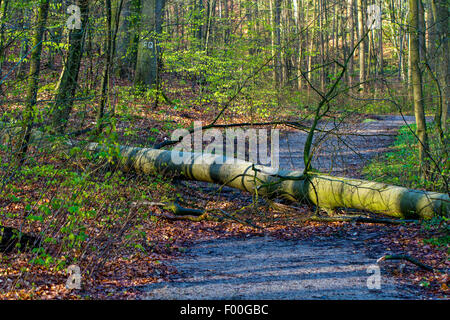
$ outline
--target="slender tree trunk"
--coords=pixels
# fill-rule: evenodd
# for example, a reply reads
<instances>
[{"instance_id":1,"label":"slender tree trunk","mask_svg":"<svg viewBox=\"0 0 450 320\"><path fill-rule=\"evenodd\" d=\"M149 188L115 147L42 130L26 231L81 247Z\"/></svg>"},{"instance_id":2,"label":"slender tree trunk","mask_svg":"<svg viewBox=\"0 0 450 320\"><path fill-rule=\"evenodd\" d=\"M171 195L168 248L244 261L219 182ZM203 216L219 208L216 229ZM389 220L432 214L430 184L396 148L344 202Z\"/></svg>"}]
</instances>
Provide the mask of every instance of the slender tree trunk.
<instances>
[{"instance_id":1,"label":"slender tree trunk","mask_svg":"<svg viewBox=\"0 0 450 320\"><path fill-rule=\"evenodd\" d=\"M319 24L318 19L319 21L318 12L319 14L318 5L318 0L314 0L316 1L313 1L313 17L314 21L313 24L313 28L310 35L310 44L309 48L308 65L308 70L307 77L310 82L314 81L314 77L312 72L313 58L313 54L315 37L317 34L316 28L317 28ZM308 85L307 94L308 100L311 90L310 85L309 87Z\"/></svg>"},{"instance_id":2,"label":"slender tree trunk","mask_svg":"<svg viewBox=\"0 0 450 320\"><path fill-rule=\"evenodd\" d=\"M437 111L436 118L441 124L442 130L445 130L447 125L448 111L450 107L449 101L450 91L449 77L450 77L450 59L449 22L449 3L445 0L432 0L432 8L435 19L438 40L436 46L437 44L438 55L437 53L438 74L441 90L441 105Z\"/></svg>"},{"instance_id":3,"label":"slender tree trunk","mask_svg":"<svg viewBox=\"0 0 450 320\"><path fill-rule=\"evenodd\" d=\"M103 121L105 105L107 103L108 99L109 76L112 58L112 17L111 0L105 0L104 5L105 5L106 23L106 35L104 44L104 48L105 62L102 79L101 93L100 102L97 111L96 119L97 125L97 131L101 132L103 128Z\"/></svg>"},{"instance_id":4,"label":"slender tree trunk","mask_svg":"<svg viewBox=\"0 0 450 320\"><path fill-rule=\"evenodd\" d=\"M293 0L295 23L296 21L296 29L299 39L298 43L297 60L297 87L300 91L303 86L303 79L301 74L303 59L303 52L304 44L306 44L305 33L306 32L302 32L303 23L305 19L305 15L307 15L307 8L304 7L304 0Z\"/></svg>"},{"instance_id":5,"label":"slender tree trunk","mask_svg":"<svg viewBox=\"0 0 450 320\"><path fill-rule=\"evenodd\" d=\"M3 71L2 73L5 54L6 49L5 46L5 23L7 16L7 12L8 8L9 0L3 0L0 4L0 81L3 77ZM0 93L1 91L1 81L0 83Z\"/></svg>"},{"instance_id":6,"label":"slender tree trunk","mask_svg":"<svg viewBox=\"0 0 450 320\"><path fill-rule=\"evenodd\" d=\"M407 75L408 81L407 79L408 93L408 99L411 103L413 100L412 79L412 56L411 52L412 44L412 39L410 33L408 33L408 70Z\"/></svg>"},{"instance_id":7,"label":"slender tree trunk","mask_svg":"<svg viewBox=\"0 0 450 320\"><path fill-rule=\"evenodd\" d=\"M360 42L359 47L358 56L359 54L359 73L360 89L365 90L366 86L364 82L366 81L365 55L365 40ZM364 20L365 15L363 3L363 0L357 0L358 20L358 36L360 40L364 36L365 32L365 18Z\"/></svg>"},{"instance_id":8,"label":"slender tree trunk","mask_svg":"<svg viewBox=\"0 0 450 320\"><path fill-rule=\"evenodd\" d=\"M208 17L208 21L205 39L205 50L207 55L208 55L211 35L213 28L213 23L215 14L216 4L216 0L211 0L213 1L211 5L209 1L208 4L209 10Z\"/></svg>"},{"instance_id":9,"label":"slender tree trunk","mask_svg":"<svg viewBox=\"0 0 450 320\"><path fill-rule=\"evenodd\" d=\"M275 59L275 78L276 76L275 82L277 87L281 87L282 81L283 81L282 76L281 50L281 5L282 1L280 0L275 0L275 13L274 17L275 37L276 52Z\"/></svg>"},{"instance_id":10,"label":"slender tree trunk","mask_svg":"<svg viewBox=\"0 0 450 320\"><path fill-rule=\"evenodd\" d=\"M425 9L422 0L418 0L419 16L419 28L418 26L419 34L418 32L419 40L419 46L420 60L423 61L426 59L426 43L425 36L426 32L425 15Z\"/></svg>"},{"instance_id":11,"label":"slender tree trunk","mask_svg":"<svg viewBox=\"0 0 450 320\"><path fill-rule=\"evenodd\" d=\"M28 9L22 8L20 11L21 18L20 19L21 23L24 27L26 29L30 28L30 24L28 22L30 18L30 13ZM27 53L29 49L29 39L25 33L21 42L19 57L24 57ZM17 66L16 71L16 77L21 79L24 75L25 70L24 69L24 63L21 63ZM49 66L51 68L52 68L51 63L52 65L51 54L52 51L50 49Z\"/></svg>"},{"instance_id":12,"label":"slender tree trunk","mask_svg":"<svg viewBox=\"0 0 450 320\"><path fill-rule=\"evenodd\" d=\"M428 140L426 128L426 123L424 105L423 101L422 76L420 69L420 46L419 33L420 29L419 24L419 0L409 0L410 9L409 22L411 68L412 86L412 91L417 129L416 133L419 139L418 147L419 151L419 158L421 166L422 175L426 177L428 173L428 169L427 158L429 150L428 145Z\"/></svg>"},{"instance_id":13,"label":"slender tree trunk","mask_svg":"<svg viewBox=\"0 0 450 320\"><path fill-rule=\"evenodd\" d=\"M272 63L272 75L274 84L277 85L277 72L276 68L277 68L276 64L275 47L275 26L274 13L274 9L273 4L275 0L269 0L269 16L271 28L270 27L271 43L271 54L273 58Z\"/></svg>"},{"instance_id":14,"label":"slender tree trunk","mask_svg":"<svg viewBox=\"0 0 450 320\"><path fill-rule=\"evenodd\" d=\"M326 91L325 90L325 81L326 73L325 60L327 53L326 55L325 48L325 34L324 36L325 31L323 26L324 18L325 20L324 14L324 10L323 1L325 0L318 0L319 16L318 22L319 24L319 28L320 32L319 33L320 57L320 62L322 67L320 69L320 87L322 92Z\"/></svg>"},{"instance_id":15,"label":"slender tree trunk","mask_svg":"<svg viewBox=\"0 0 450 320\"><path fill-rule=\"evenodd\" d=\"M379 70L379 74L382 75L384 74L384 67L383 48L383 21L384 20L380 19L380 28L378 34L378 60ZM380 0L378 4L380 8L380 13L382 12L383 8L382 6L383 2L384 1Z\"/></svg>"},{"instance_id":16,"label":"slender tree trunk","mask_svg":"<svg viewBox=\"0 0 450 320\"><path fill-rule=\"evenodd\" d=\"M348 0L347 11L347 17L350 39L350 46L348 52L353 48L354 48L355 40L355 31L354 33L355 25L355 19L353 13L354 0ZM353 55L350 59L348 67L348 83L349 87L351 87L353 83L354 65L354 58Z\"/></svg>"},{"instance_id":17,"label":"slender tree trunk","mask_svg":"<svg viewBox=\"0 0 450 320\"><path fill-rule=\"evenodd\" d=\"M229 19L230 15L230 5L228 0L224 0L225 16L225 20L224 39L224 43L227 44L230 42L231 34L231 23ZM271 4L271 2L273 0L269 0Z\"/></svg>"},{"instance_id":18,"label":"slender tree trunk","mask_svg":"<svg viewBox=\"0 0 450 320\"><path fill-rule=\"evenodd\" d=\"M436 20L433 15L432 4L432 0L427 0L426 5L427 3L426 18L426 25L427 23L426 34L427 43L426 45L428 53L427 58L428 56L428 64L429 62L431 68L435 70L435 61L434 54L436 53L435 46L436 41L437 29L435 23Z\"/></svg>"},{"instance_id":19,"label":"slender tree trunk","mask_svg":"<svg viewBox=\"0 0 450 320\"><path fill-rule=\"evenodd\" d=\"M63 133L67 124L73 105L73 101L76 91L81 60L83 53L83 46L85 34L87 29L88 17L88 0L78 0L76 4L80 7L81 19L81 29L74 29L69 32L69 48L68 55L57 86L55 100L53 108L52 120L52 127L55 132Z\"/></svg>"},{"instance_id":20,"label":"slender tree trunk","mask_svg":"<svg viewBox=\"0 0 450 320\"><path fill-rule=\"evenodd\" d=\"M198 0L198 4L196 8L197 22L196 20L197 27L197 31L196 35L198 42L198 49L201 50L203 49L202 42L203 44L203 39L204 29L203 31L204 25L204 14L203 10L204 10L203 0Z\"/></svg>"},{"instance_id":21,"label":"slender tree trunk","mask_svg":"<svg viewBox=\"0 0 450 320\"><path fill-rule=\"evenodd\" d=\"M116 46L117 48L117 62L116 71L119 77L123 78L129 73L128 71L130 67L130 55L128 51L129 46L131 41L130 32L130 22L132 10L132 0L124 0L123 7L120 16L119 26Z\"/></svg>"},{"instance_id":22,"label":"slender tree trunk","mask_svg":"<svg viewBox=\"0 0 450 320\"><path fill-rule=\"evenodd\" d=\"M155 39L156 32L155 27L156 21L155 17L156 5L156 0L144 0L142 3L140 15L140 24L139 39L135 77L134 81L135 85L143 85L149 87L153 86L156 82L157 62Z\"/></svg>"},{"instance_id":23,"label":"slender tree trunk","mask_svg":"<svg viewBox=\"0 0 450 320\"><path fill-rule=\"evenodd\" d=\"M23 163L27 152L34 120L34 107L37 101L37 95L39 82L42 45L48 13L49 4L49 0L40 0L39 8L37 13L36 24L36 29L33 36L32 45L34 49L31 54L27 92L26 104L23 119L23 134L21 138L21 143L18 154L18 162L20 166Z\"/></svg>"}]
</instances>

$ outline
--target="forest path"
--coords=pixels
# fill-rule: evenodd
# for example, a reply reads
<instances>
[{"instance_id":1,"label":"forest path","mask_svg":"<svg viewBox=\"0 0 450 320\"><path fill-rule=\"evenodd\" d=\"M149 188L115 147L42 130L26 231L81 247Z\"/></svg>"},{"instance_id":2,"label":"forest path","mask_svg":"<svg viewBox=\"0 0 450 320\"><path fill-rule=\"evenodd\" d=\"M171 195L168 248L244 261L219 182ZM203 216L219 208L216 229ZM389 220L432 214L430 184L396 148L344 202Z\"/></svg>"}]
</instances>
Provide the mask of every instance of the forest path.
<instances>
[{"instance_id":1,"label":"forest path","mask_svg":"<svg viewBox=\"0 0 450 320\"><path fill-rule=\"evenodd\" d=\"M313 157L312 166L320 171L330 173L341 176L354 177L358 177L360 169L365 165L367 160L387 152L395 139L395 135L400 127L406 124L411 124L415 123L415 116L383 115L371 117L360 123L346 123L335 125L330 122L319 125L320 129L332 132L328 133L316 132L314 142L320 141L313 152ZM303 150L307 136L306 132L293 131L285 132L280 133L280 148L279 159L281 169L296 170L303 170ZM337 137L341 132L344 135Z\"/></svg>"},{"instance_id":2,"label":"forest path","mask_svg":"<svg viewBox=\"0 0 450 320\"><path fill-rule=\"evenodd\" d=\"M370 289L367 282L372 283L370 278L375 273L371 267L376 266L376 260L384 254L383 249L372 245L368 247L364 241L368 238L377 237L377 234L361 234L348 239L344 238L312 238L305 241L281 240L268 237L253 237L245 239L236 238L197 242L180 258L169 262L180 272L168 282L156 283L143 287L142 299L182 300L186 299L213 300L236 300L245 299L269 300L345 299L358 300L363 299L379 300L386 299L420 299L425 297L414 288L395 279L381 268L380 275L380 287Z\"/></svg>"},{"instance_id":3,"label":"forest path","mask_svg":"<svg viewBox=\"0 0 450 320\"><path fill-rule=\"evenodd\" d=\"M316 237L301 241L276 239L268 236L264 237L235 238L197 241L180 257L166 262L180 272L166 282L156 283L142 287L141 299L342 299L426 299L418 289L401 282L381 268L381 288L372 290L367 287L368 280L372 273L370 267L376 265L376 260L386 253L385 249L369 239L378 239L379 233L354 232L350 237ZM333 164L332 172L339 172L343 175L355 175L362 167L365 161L378 154L385 152L395 136L373 136L369 137L347 136L343 138L362 156L360 157L342 147L339 151L335 148L336 138L331 138L320 151L314 166L323 169ZM301 169L301 159L306 133L290 132L280 135L280 164L283 169ZM365 121L356 128L357 132L363 134L394 134L399 127L405 124L401 116L380 116L377 121ZM406 117L407 123L412 123L415 117ZM297 167L291 165L296 162Z\"/></svg>"}]
</instances>

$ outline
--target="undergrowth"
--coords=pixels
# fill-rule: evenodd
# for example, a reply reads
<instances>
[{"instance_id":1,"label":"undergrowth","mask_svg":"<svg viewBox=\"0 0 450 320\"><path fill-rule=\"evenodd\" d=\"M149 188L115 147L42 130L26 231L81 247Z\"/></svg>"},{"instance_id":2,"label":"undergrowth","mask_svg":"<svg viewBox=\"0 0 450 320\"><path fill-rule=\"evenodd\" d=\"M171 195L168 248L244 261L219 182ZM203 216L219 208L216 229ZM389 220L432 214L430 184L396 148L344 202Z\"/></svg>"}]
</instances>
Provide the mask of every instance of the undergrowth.
<instances>
[{"instance_id":1,"label":"undergrowth","mask_svg":"<svg viewBox=\"0 0 450 320\"><path fill-rule=\"evenodd\" d=\"M448 151L448 143L442 145L434 132L434 128L431 124L428 129L432 167L434 166L434 171L431 179L424 179L421 175L417 147L417 140L414 134L416 127L415 125L402 127L393 145L393 150L373 160L363 171L366 179L417 189L422 189L439 192L448 193L449 191L445 181L449 176L448 168L450 159L445 159L442 155L445 147ZM433 219L421 222L423 232L427 235L423 242L430 245L443 249L447 248L447 253L450 253L450 230L449 219L445 217L434 217ZM445 138L448 142L450 131L448 128L445 133Z\"/></svg>"},{"instance_id":2,"label":"undergrowth","mask_svg":"<svg viewBox=\"0 0 450 320\"><path fill-rule=\"evenodd\" d=\"M437 137L433 127L430 123L428 130L431 158L430 162L432 170L429 177L425 179L421 176L420 171L419 155L417 144L417 139L414 133L416 129L415 125L401 127L392 148L392 151L379 156L372 161L364 168L363 173L366 179L376 181L418 189L447 193L449 192L446 185L446 181L449 177L449 159L445 159L442 155L445 147L449 151L448 143L442 145ZM450 130L446 129L445 139L447 142L450 135Z\"/></svg>"}]
</instances>

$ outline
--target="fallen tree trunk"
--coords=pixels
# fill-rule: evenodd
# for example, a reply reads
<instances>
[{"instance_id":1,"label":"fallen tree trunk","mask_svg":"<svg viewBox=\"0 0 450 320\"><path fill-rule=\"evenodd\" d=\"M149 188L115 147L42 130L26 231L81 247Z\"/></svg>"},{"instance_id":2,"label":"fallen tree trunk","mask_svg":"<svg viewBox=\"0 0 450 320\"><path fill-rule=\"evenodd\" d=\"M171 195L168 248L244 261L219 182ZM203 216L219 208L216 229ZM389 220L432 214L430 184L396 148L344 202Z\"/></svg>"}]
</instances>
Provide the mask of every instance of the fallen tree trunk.
<instances>
[{"instance_id":1,"label":"fallen tree trunk","mask_svg":"<svg viewBox=\"0 0 450 320\"><path fill-rule=\"evenodd\" d=\"M305 175L297 171L272 171L268 168L237 159L227 159L222 156L206 155L132 147L120 147L120 156L119 165L125 171L135 171L142 174L161 174L180 177L198 181L210 182L228 186L267 197L282 197L294 201L311 203L325 209L333 209L338 207L359 209L382 214L393 217L410 219L414 218L429 219L436 215L448 216L450 205L450 198L445 194L408 189L403 187L389 185L357 179L342 178L321 174L313 173ZM87 147L92 151L98 151L102 149L99 145L92 143ZM183 164L173 163L174 152L178 158L184 158Z\"/></svg>"},{"instance_id":2,"label":"fallen tree trunk","mask_svg":"<svg viewBox=\"0 0 450 320\"><path fill-rule=\"evenodd\" d=\"M448 217L450 209L450 200L447 194L409 189L402 187L356 179L345 178L315 173L304 175L298 171L276 171L244 161L236 159L228 159L218 155L189 153L142 148L121 146L118 164L125 171L135 171L142 174L160 174L225 185L266 197L283 197L292 201L305 202L313 204L327 210L338 208L350 208L363 210L403 219L429 219L435 216L439 215ZM39 142L43 145L53 144L38 131L34 131L31 141ZM96 143L90 143L85 147L92 152L104 151L102 146ZM184 159L182 164L176 163L171 159L179 157ZM66 146L73 145L67 141Z\"/></svg>"}]
</instances>

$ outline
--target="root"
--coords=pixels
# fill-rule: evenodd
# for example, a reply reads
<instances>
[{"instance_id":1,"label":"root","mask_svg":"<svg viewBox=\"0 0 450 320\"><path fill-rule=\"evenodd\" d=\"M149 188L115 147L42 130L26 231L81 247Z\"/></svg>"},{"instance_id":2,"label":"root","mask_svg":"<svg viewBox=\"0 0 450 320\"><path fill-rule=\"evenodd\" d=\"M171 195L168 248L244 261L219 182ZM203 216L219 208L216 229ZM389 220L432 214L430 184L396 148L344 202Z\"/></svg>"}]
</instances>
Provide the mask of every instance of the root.
<instances>
[{"instance_id":1,"label":"root","mask_svg":"<svg viewBox=\"0 0 450 320\"><path fill-rule=\"evenodd\" d=\"M442 272L439 270L435 269L432 267L423 263L412 257L407 255L385 255L377 260L377 263L387 260L405 260L425 270L433 272L436 271Z\"/></svg>"}]
</instances>

